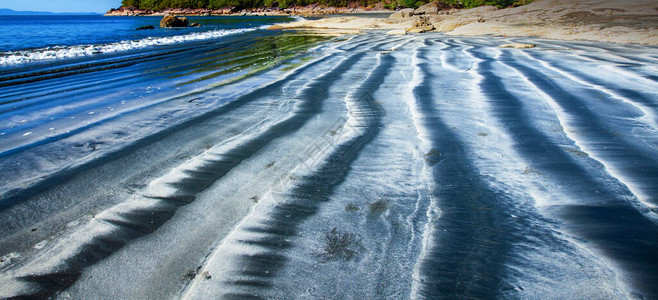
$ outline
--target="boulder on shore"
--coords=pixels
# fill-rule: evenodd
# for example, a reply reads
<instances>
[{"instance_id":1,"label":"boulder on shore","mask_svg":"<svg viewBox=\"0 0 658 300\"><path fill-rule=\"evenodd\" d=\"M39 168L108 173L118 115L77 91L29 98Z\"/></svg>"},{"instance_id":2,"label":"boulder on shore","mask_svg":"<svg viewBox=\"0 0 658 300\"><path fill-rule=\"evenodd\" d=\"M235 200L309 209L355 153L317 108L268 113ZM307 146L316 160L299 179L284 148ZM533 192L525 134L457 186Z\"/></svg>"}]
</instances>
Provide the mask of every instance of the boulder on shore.
<instances>
[{"instance_id":1,"label":"boulder on shore","mask_svg":"<svg viewBox=\"0 0 658 300\"><path fill-rule=\"evenodd\" d=\"M439 11L448 10L452 8L452 6L443 2L434 1L426 4L419 7L414 11L413 15L435 15L439 13Z\"/></svg>"},{"instance_id":2,"label":"boulder on shore","mask_svg":"<svg viewBox=\"0 0 658 300\"><path fill-rule=\"evenodd\" d=\"M171 27L187 27L189 23L188 19L184 17L179 17L168 15L169 16L164 16L160 22L160 27L164 28Z\"/></svg>"},{"instance_id":3,"label":"boulder on shore","mask_svg":"<svg viewBox=\"0 0 658 300\"><path fill-rule=\"evenodd\" d=\"M427 16L418 16L416 20L414 22L411 28L407 30L407 32L412 33L422 33L436 29L435 28L433 24L432 24Z\"/></svg>"},{"instance_id":4,"label":"boulder on shore","mask_svg":"<svg viewBox=\"0 0 658 300\"><path fill-rule=\"evenodd\" d=\"M406 18L410 17L414 15L414 9L410 8L405 8L407 9L403 9L394 13L389 16L389 19L395 19Z\"/></svg>"}]
</instances>

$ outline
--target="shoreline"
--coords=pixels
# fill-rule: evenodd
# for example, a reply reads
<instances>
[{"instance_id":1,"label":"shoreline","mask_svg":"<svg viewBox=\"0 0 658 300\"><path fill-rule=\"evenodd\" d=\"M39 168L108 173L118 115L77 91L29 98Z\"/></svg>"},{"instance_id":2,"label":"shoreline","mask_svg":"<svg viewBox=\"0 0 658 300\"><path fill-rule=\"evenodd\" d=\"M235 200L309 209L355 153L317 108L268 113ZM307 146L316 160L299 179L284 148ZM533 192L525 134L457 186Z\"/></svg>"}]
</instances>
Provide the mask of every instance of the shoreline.
<instances>
[{"instance_id":1,"label":"shoreline","mask_svg":"<svg viewBox=\"0 0 658 300\"><path fill-rule=\"evenodd\" d=\"M108 11L104 16L160 16L171 15L192 17L197 16L288 16L325 17L317 20L304 20L274 25L269 29L301 29L319 31L342 31L357 32L365 30L386 30L393 35L402 35L410 33L439 32L455 36L479 36L528 37L570 41L594 41L627 44L658 45L658 16L650 10L658 11L658 7L650 0L638 0L626 3L620 3L615 0L592 0L585 3L575 0L535 0L527 5L502 9L491 6L482 6L470 9L443 9L434 2L422 6L417 9L406 9L393 11L379 7L372 8L356 7L331 7L316 5L302 7L243 9L227 8L214 10L208 9L170 9L159 11L134 9L122 7ZM389 18L369 18L349 15L380 14L390 13Z\"/></svg>"},{"instance_id":2,"label":"shoreline","mask_svg":"<svg viewBox=\"0 0 658 300\"><path fill-rule=\"evenodd\" d=\"M237 10L234 8L212 9L168 9L159 11L136 9L121 7L117 9L112 9L103 15L106 16L161 16L172 15L189 17L187 16L324 16L340 14L363 14L394 13L394 11L382 8L344 7L312 6L305 6L303 7L295 7L283 9L275 7L271 8L245 9Z\"/></svg>"}]
</instances>

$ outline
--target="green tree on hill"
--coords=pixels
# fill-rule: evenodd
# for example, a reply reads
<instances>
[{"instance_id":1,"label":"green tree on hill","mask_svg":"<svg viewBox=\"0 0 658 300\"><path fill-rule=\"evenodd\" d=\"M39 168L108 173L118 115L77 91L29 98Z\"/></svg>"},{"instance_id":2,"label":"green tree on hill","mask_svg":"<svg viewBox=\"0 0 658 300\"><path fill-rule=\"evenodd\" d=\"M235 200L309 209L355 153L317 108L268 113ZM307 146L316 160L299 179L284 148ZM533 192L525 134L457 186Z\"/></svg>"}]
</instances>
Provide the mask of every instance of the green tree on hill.
<instances>
[{"instance_id":1,"label":"green tree on hill","mask_svg":"<svg viewBox=\"0 0 658 300\"><path fill-rule=\"evenodd\" d=\"M139 8L139 0L123 0L122 2L122 6L125 7L135 8Z\"/></svg>"}]
</instances>

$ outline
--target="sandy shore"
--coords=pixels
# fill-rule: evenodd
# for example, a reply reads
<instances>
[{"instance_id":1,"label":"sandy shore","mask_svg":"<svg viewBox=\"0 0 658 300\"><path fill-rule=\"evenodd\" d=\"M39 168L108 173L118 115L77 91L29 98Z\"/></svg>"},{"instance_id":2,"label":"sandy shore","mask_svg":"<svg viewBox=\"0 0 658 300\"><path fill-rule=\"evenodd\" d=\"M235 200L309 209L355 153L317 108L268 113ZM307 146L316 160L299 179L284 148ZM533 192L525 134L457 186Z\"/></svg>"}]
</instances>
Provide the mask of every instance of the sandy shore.
<instances>
[{"instance_id":1,"label":"sandy shore","mask_svg":"<svg viewBox=\"0 0 658 300\"><path fill-rule=\"evenodd\" d=\"M658 3L651 0L618 1L614 0L592 0L588 1L572 0L536 0L530 4L516 8L500 9L488 6L465 10L440 11L433 15L417 15L401 17L392 16L388 19L370 19L354 17L344 17L302 21L280 25L275 28L309 28L369 30L378 29L396 30L390 33L402 34L402 29L406 32L413 31L414 25L420 22L430 23L432 31L444 32L449 35L469 36L484 35L509 36L529 36L565 40L581 40L658 45Z\"/></svg>"}]
</instances>

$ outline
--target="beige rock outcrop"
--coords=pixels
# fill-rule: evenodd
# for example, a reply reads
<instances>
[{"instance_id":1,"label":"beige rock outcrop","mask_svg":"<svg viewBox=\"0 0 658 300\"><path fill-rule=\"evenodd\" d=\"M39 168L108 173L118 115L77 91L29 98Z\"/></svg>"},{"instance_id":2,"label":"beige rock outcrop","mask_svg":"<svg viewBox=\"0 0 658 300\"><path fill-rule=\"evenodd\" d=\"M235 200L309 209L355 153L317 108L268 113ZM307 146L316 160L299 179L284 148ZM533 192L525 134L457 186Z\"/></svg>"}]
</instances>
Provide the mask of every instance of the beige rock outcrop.
<instances>
[{"instance_id":1,"label":"beige rock outcrop","mask_svg":"<svg viewBox=\"0 0 658 300\"><path fill-rule=\"evenodd\" d=\"M426 16L418 16L412 25L412 27L407 30L407 32L414 33L421 33L433 30L435 28L433 24L430 22L428 17Z\"/></svg>"},{"instance_id":2,"label":"beige rock outcrop","mask_svg":"<svg viewBox=\"0 0 658 300\"><path fill-rule=\"evenodd\" d=\"M414 11L414 15L435 15L439 13L441 11L448 10L452 8L451 6L443 2L438 2L434 1L436 2L431 2L426 4L419 7Z\"/></svg>"},{"instance_id":3,"label":"beige rock outcrop","mask_svg":"<svg viewBox=\"0 0 658 300\"><path fill-rule=\"evenodd\" d=\"M389 19L399 19L408 18L414 15L414 12L415 10L411 8L405 8L407 9L403 9L394 13L389 16Z\"/></svg>"}]
</instances>

